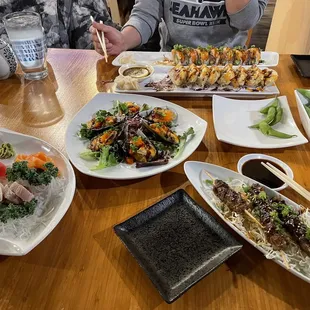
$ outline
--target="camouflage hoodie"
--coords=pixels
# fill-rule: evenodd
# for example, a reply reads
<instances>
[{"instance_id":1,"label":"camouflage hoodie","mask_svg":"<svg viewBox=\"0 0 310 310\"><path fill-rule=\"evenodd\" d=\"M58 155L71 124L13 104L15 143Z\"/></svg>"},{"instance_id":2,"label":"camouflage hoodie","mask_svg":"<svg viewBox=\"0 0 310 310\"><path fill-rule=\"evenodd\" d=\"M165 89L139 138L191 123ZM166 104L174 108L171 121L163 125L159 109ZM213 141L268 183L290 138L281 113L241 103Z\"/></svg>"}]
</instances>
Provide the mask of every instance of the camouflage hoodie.
<instances>
[{"instance_id":1,"label":"camouflage hoodie","mask_svg":"<svg viewBox=\"0 0 310 310\"><path fill-rule=\"evenodd\" d=\"M88 30L90 26L90 14L98 21L101 20L106 24L120 29L119 26L112 22L110 15L107 8L106 0L0 0L0 38L9 41L2 21L3 16L11 12L24 11L34 11L40 14L42 19L42 23L45 30L47 47L89 49L93 47L89 31Z\"/></svg>"}]
</instances>

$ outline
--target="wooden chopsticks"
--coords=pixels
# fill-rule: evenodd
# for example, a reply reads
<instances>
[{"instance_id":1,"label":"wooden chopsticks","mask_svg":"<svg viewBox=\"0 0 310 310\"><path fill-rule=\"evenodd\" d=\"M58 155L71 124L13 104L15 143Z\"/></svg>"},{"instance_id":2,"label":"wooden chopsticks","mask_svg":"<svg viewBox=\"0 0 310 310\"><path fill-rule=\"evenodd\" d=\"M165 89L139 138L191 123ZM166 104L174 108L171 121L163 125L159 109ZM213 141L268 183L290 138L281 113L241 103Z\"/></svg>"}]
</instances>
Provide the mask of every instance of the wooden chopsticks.
<instances>
[{"instance_id":1,"label":"wooden chopsticks","mask_svg":"<svg viewBox=\"0 0 310 310\"><path fill-rule=\"evenodd\" d=\"M299 184L284 173L274 166L272 164L268 163L261 162L262 165L272 173L301 195L302 196L309 201L310 201L310 192L308 191Z\"/></svg>"},{"instance_id":2,"label":"wooden chopsticks","mask_svg":"<svg viewBox=\"0 0 310 310\"><path fill-rule=\"evenodd\" d=\"M102 49L104 53L105 60L106 62L108 61L108 57L106 47L104 33L102 30L101 34L101 38L98 31L96 28L96 33ZM91 15L90 17L92 24L94 21L94 19ZM101 22L100 20L100 24L103 24L102 20Z\"/></svg>"}]
</instances>

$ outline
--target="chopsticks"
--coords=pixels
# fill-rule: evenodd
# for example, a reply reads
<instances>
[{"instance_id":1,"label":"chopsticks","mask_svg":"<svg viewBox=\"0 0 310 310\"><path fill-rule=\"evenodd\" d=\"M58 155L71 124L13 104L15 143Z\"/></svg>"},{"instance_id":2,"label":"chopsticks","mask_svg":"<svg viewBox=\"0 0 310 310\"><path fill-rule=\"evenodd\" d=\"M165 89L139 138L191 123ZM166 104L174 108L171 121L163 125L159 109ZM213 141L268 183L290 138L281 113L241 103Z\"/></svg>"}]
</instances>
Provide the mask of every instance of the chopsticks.
<instances>
[{"instance_id":1,"label":"chopsticks","mask_svg":"<svg viewBox=\"0 0 310 310\"><path fill-rule=\"evenodd\" d=\"M299 184L284 173L274 166L272 164L268 163L261 162L262 165L272 173L301 195L302 196L309 201L310 201L310 192L308 191Z\"/></svg>"},{"instance_id":2,"label":"chopsticks","mask_svg":"<svg viewBox=\"0 0 310 310\"><path fill-rule=\"evenodd\" d=\"M104 53L105 61L108 62L108 56L107 54L105 40L104 33L102 30L101 34L101 38L98 31L96 28L96 33L102 49ZM91 15L90 17L92 24L94 21L94 19ZM100 24L103 24L102 20L101 22L100 20Z\"/></svg>"}]
</instances>

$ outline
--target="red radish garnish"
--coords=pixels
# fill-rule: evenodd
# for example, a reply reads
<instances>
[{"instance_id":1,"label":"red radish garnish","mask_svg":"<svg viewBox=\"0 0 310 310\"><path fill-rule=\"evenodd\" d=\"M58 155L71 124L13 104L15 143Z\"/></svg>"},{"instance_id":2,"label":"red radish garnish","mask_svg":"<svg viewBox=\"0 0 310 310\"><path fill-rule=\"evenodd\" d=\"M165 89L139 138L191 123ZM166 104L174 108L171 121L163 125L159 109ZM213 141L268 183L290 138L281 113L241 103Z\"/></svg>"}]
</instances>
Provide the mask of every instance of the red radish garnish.
<instances>
[{"instance_id":1,"label":"red radish garnish","mask_svg":"<svg viewBox=\"0 0 310 310\"><path fill-rule=\"evenodd\" d=\"M6 166L4 164L0 162L0 177L5 177L6 175Z\"/></svg>"}]
</instances>

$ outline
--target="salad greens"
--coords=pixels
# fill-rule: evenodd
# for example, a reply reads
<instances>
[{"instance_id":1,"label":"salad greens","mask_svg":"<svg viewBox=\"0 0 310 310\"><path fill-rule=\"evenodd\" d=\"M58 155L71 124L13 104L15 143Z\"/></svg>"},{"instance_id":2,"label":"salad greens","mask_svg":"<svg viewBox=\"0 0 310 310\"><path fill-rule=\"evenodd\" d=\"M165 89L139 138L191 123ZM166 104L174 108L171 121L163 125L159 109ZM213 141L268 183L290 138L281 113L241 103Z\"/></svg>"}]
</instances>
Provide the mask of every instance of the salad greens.
<instances>
[{"instance_id":1,"label":"salad greens","mask_svg":"<svg viewBox=\"0 0 310 310\"><path fill-rule=\"evenodd\" d=\"M118 164L119 163L119 159L116 152L114 152L111 150L111 146L106 146L102 147L100 152L99 161L98 165L97 165L90 170L96 171L94 170L100 170L105 168L114 166Z\"/></svg>"},{"instance_id":2,"label":"salad greens","mask_svg":"<svg viewBox=\"0 0 310 310\"><path fill-rule=\"evenodd\" d=\"M37 203L36 199L33 199L29 202L25 202L22 204L15 204L11 203L7 204L0 203L0 222L5 223L10 219L15 219L22 218L26 216L31 215L33 214L36 207Z\"/></svg>"},{"instance_id":3,"label":"salad greens","mask_svg":"<svg viewBox=\"0 0 310 310\"><path fill-rule=\"evenodd\" d=\"M59 172L58 168L54 166L51 162L47 163L43 166L47 169L45 170L41 170L33 168L28 168L27 161L14 162L11 168L7 168L6 173L7 178L9 182L13 182L19 180L27 180L30 185L36 185L34 186L43 185L48 185L53 178L57 177Z\"/></svg>"},{"instance_id":4,"label":"salad greens","mask_svg":"<svg viewBox=\"0 0 310 310\"><path fill-rule=\"evenodd\" d=\"M190 135L194 135L195 133L193 128L191 126L187 131L183 133L183 134L180 138L180 142L178 148L177 147L177 151L174 155L174 158L178 158L176 157L180 156L184 149L187 141L187 139Z\"/></svg>"}]
</instances>

